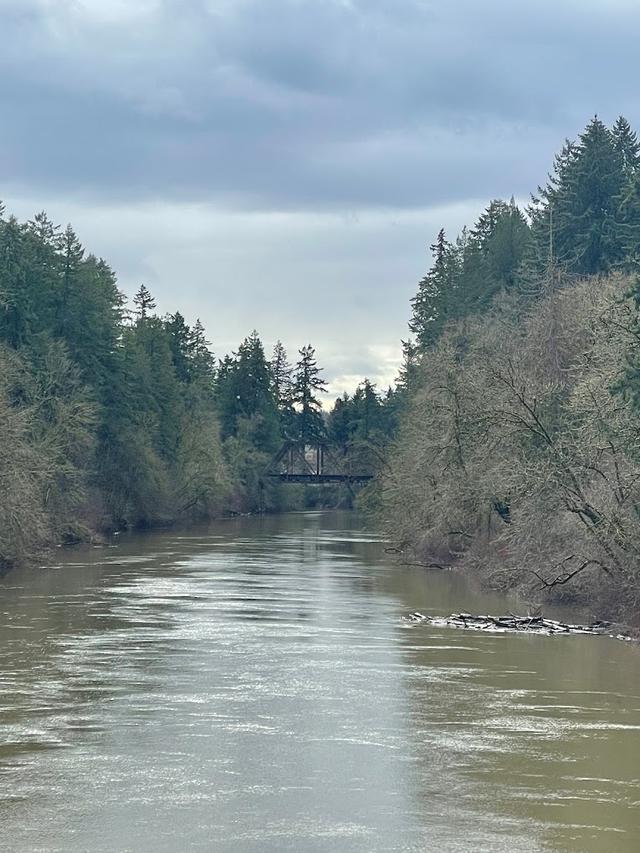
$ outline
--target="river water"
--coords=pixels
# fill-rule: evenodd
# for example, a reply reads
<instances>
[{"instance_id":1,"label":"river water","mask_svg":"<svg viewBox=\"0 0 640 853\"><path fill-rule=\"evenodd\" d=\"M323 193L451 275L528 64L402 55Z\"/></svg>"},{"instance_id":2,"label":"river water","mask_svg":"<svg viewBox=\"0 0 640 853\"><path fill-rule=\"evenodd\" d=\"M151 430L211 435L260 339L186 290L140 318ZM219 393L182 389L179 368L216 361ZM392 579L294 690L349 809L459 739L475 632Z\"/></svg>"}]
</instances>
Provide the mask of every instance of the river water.
<instances>
[{"instance_id":1,"label":"river water","mask_svg":"<svg viewBox=\"0 0 640 853\"><path fill-rule=\"evenodd\" d=\"M439 616L459 609L496 612L505 609L504 601L479 595L453 575L393 565L377 538L362 531L353 515L312 513L220 523L198 531L125 537L112 547L60 553L59 563L47 570L14 573L0 581L0 850L102 852L219 851L223 853L390 853L394 851L636 853L640 850L640 648L607 638L491 635L402 623L402 616L415 609Z\"/></svg>"}]
</instances>

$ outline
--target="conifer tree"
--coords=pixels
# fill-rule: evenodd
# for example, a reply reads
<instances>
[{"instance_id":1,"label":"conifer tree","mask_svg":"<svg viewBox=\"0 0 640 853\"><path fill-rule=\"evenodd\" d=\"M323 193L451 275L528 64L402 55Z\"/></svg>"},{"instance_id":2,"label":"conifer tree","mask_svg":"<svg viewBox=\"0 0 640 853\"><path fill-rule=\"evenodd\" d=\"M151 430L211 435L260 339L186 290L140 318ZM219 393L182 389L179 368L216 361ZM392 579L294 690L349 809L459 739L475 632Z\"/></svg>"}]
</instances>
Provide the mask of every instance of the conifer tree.
<instances>
[{"instance_id":1,"label":"conifer tree","mask_svg":"<svg viewBox=\"0 0 640 853\"><path fill-rule=\"evenodd\" d=\"M204 327L199 317L190 330L188 340L188 349L190 364L191 381L199 381L212 387L215 377L215 358L211 348L211 343L207 339Z\"/></svg>"},{"instance_id":2,"label":"conifer tree","mask_svg":"<svg viewBox=\"0 0 640 853\"><path fill-rule=\"evenodd\" d=\"M223 438L237 436L241 430L247 442L264 451L272 451L279 442L279 430L277 409L272 389L272 377L258 333L254 330L240 345L236 356L223 358L217 373L216 389L221 420Z\"/></svg>"},{"instance_id":3,"label":"conifer tree","mask_svg":"<svg viewBox=\"0 0 640 853\"><path fill-rule=\"evenodd\" d=\"M16 349L25 343L33 329L34 320L37 315L37 307L28 284L30 278L27 258L25 248L23 232L16 218L12 216L0 222L0 338Z\"/></svg>"},{"instance_id":4,"label":"conifer tree","mask_svg":"<svg viewBox=\"0 0 640 853\"><path fill-rule=\"evenodd\" d=\"M299 349L300 358L295 368L292 391L292 401L299 406L298 421L298 436L303 444L307 444L322 437L325 432L324 422L321 414L322 406L317 394L326 392L326 381L319 376L323 369L318 368L314 349L310 344Z\"/></svg>"},{"instance_id":5,"label":"conifer tree","mask_svg":"<svg viewBox=\"0 0 640 853\"><path fill-rule=\"evenodd\" d=\"M628 179L632 178L640 165L640 143L636 134L627 120L624 116L620 116L616 121L612 129L612 136L615 149L622 159L622 163L625 174Z\"/></svg>"},{"instance_id":6,"label":"conifer tree","mask_svg":"<svg viewBox=\"0 0 640 853\"><path fill-rule=\"evenodd\" d=\"M274 395L278 406L281 409L285 408L290 405L292 384L292 377L293 369L288 360L287 353L282 343L279 339L274 346L271 362L271 371Z\"/></svg>"},{"instance_id":7,"label":"conifer tree","mask_svg":"<svg viewBox=\"0 0 640 853\"><path fill-rule=\"evenodd\" d=\"M70 324L70 304L77 293L81 271L81 265L84 255L84 250L71 225L68 224L62 236L61 245L62 269L61 293L58 302L56 333L63 338L71 336L69 328Z\"/></svg>"},{"instance_id":8,"label":"conifer tree","mask_svg":"<svg viewBox=\"0 0 640 853\"><path fill-rule=\"evenodd\" d=\"M174 367L178 379L183 382L189 382L191 378L190 363L190 337L191 331L184 318L180 312L176 312L167 316L165 320L165 327L169 336L170 343Z\"/></svg>"},{"instance_id":9,"label":"conifer tree","mask_svg":"<svg viewBox=\"0 0 640 853\"><path fill-rule=\"evenodd\" d=\"M417 345L424 351L435 342L445 324L455 314L459 265L458 251L446 238L445 231L440 229L436 241L430 248L434 259L432 267L425 277L420 281L417 294L412 300L413 312L409 327L416 336Z\"/></svg>"},{"instance_id":10,"label":"conifer tree","mask_svg":"<svg viewBox=\"0 0 640 853\"><path fill-rule=\"evenodd\" d=\"M333 408L329 414L327 421L327 430L329 439L333 445L339 448L343 455L346 455L349 449L355 429L355 425L353 421L351 399L346 391L342 396L336 399Z\"/></svg>"},{"instance_id":11,"label":"conifer tree","mask_svg":"<svg viewBox=\"0 0 640 853\"><path fill-rule=\"evenodd\" d=\"M280 429L283 436L288 437L294 437L296 430L295 426L296 416L292 401L293 391L293 366L289 363L287 353L282 343L279 339L275 344L270 364L274 396L278 410L280 422Z\"/></svg>"},{"instance_id":12,"label":"conifer tree","mask_svg":"<svg viewBox=\"0 0 640 853\"><path fill-rule=\"evenodd\" d=\"M156 308L156 303L151 294L144 284L141 284L133 299L134 304L136 307L136 317L138 321L143 321L147 318L148 314Z\"/></svg>"},{"instance_id":13,"label":"conifer tree","mask_svg":"<svg viewBox=\"0 0 640 853\"><path fill-rule=\"evenodd\" d=\"M623 218L620 211L620 204L626 183L623 155L616 148L614 136L596 116L580 135L577 143L568 143L555 161L554 172L546 188L540 190L539 199L534 199L532 214L532 226L537 245L538 266L541 258L547 258L547 263L558 263L571 274L588 275L604 272L622 262L625 253Z\"/></svg>"}]
</instances>

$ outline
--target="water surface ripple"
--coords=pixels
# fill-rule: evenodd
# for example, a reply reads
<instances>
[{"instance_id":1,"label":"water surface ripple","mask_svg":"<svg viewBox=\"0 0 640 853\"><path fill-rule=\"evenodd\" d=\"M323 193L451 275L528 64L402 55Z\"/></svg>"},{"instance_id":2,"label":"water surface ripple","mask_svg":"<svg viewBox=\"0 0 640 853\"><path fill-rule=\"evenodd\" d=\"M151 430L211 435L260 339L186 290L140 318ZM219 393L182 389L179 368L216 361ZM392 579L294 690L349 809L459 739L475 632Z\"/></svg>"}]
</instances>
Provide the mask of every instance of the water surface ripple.
<instances>
[{"instance_id":1,"label":"water surface ripple","mask_svg":"<svg viewBox=\"0 0 640 853\"><path fill-rule=\"evenodd\" d=\"M59 565L47 570L14 573L0 581L0 847L13 852L216 851L223 853L378 853L440 851L635 853L640 849L640 649L607 638L488 635L423 625L407 627L400 617L414 608L435 616L458 610L499 612L505 603L476 594L454 576L392 565L376 537L363 533L353 515L312 513L216 524L202 531L129 537L108 548L62 553Z\"/></svg>"}]
</instances>

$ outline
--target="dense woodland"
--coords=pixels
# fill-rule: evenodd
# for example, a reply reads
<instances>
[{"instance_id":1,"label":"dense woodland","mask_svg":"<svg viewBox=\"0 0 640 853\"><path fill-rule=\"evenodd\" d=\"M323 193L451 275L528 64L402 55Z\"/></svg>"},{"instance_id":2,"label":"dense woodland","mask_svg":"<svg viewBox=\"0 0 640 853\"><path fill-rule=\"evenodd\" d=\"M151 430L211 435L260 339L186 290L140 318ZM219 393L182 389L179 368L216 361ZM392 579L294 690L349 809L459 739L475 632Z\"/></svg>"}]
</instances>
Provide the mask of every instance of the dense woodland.
<instances>
[{"instance_id":1,"label":"dense woodland","mask_svg":"<svg viewBox=\"0 0 640 853\"><path fill-rule=\"evenodd\" d=\"M292 365L279 341L270 360L256 331L249 335L232 355L216 360L200 321L190 326L179 312L158 317L152 295L143 284L129 307L107 262L85 252L71 226L58 228L42 212L24 224L0 210L0 568L9 568L52 544L82 541L100 531L206 519L229 512L273 511L306 505L309 501L348 502L351 497L329 489L319 493L273 483L262 475L285 438L306 442L333 435L345 450L377 432L390 403L383 401L367 381L352 397L340 399L335 416L325 417L319 401L326 388L312 346L303 347Z\"/></svg>"},{"instance_id":2,"label":"dense woodland","mask_svg":"<svg viewBox=\"0 0 640 853\"><path fill-rule=\"evenodd\" d=\"M575 142L566 142L545 185L539 188L524 211L512 201L492 201L474 227L450 241L442 230L433 247L433 265L419 285L410 326L416 338L406 343L399 431L390 451L378 498L390 529L402 549L415 552L425 564L467 566L494 586L597 602L602 609L637 615L640 570L640 143L624 117L610 129L595 117Z\"/></svg>"},{"instance_id":3,"label":"dense woodland","mask_svg":"<svg viewBox=\"0 0 640 853\"><path fill-rule=\"evenodd\" d=\"M269 357L255 331L233 353L216 360L200 321L189 326L180 313L158 316L152 294L142 285L129 307L107 262L85 252L72 228L60 229L43 212L24 224L0 212L0 566L8 568L54 543L79 541L105 530L205 519L229 512L277 511L311 504L349 505L352 491L284 486L263 476L283 440L330 442L336 454L380 473L377 482L360 495L360 505L378 513L401 549L426 564L467 566L495 587L542 591L633 612L640 592L640 142L624 117L610 129L595 117L576 141L565 143L546 182L523 210L514 201L492 200L475 225L452 240L441 230L432 248L433 261L412 302L411 338L404 343L404 363L395 389L381 393L367 380L325 414L320 401L327 388L312 346L302 347L292 363L280 341Z\"/></svg>"}]
</instances>

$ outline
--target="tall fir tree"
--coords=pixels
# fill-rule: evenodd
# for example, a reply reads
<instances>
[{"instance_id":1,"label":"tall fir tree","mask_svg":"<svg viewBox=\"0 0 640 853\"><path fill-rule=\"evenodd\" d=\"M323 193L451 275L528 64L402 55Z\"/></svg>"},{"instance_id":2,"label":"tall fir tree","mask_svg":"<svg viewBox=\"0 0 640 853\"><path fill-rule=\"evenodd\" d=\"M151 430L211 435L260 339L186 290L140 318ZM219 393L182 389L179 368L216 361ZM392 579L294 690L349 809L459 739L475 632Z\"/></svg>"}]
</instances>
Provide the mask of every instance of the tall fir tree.
<instances>
[{"instance_id":1,"label":"tall fir tree","mask_svg":"<svg viewBox=\"0 0 640 853\"><path fill-rule=\"evenodd\" d=\"M558 264L569 273L575 275L589 275L602 273L620 264L625 257L624 226L620 206L626 183L624 160L622 153L616 147L614 136L596 115L579 136L577 143L567 143L561 154L556 157L553 175L534 201L531 212L533 233L537 243L538 267L542 258L546 258L547 265Z\"/></svg>"},{"instance_id":2,"label":"tall fir tree","mask_svg":"<svg viewBox=\"0 0 640 853\"><path fill-rule=\"evenodd\" d=\"M627 178L631 179L637 171L640 164L640 142L635 131L634 132L628 121L624 116L620 116L616 121L612 129L612 135L615 151L621 156L623 168Z\"/></svg>"},{"instance_id":3,"label":"tall fir tree","mask_svg":"<svg viewBox=\"0 0 640 853\"><path fill-rule=\"evenodd\" d=\"M326 382L320 375L323 369L318 367L314 349L310 344L299 349L300 358L296 364L293 381L292 392L292 402L298 406L297 433L300 440L304 445L319 440L325 435L325 427L321 412L323 408L317 393L327 393Z\"/></svg>"},{"instance_id":4,"label":"tall fir tree","mask_svg":"<svg viewBox=\"0 0 640 853\"><path fill-rule=\"evenodd\" d=\"M411 330L416 336L417 344L423 351L433 344L439 336L446 322L454 316L456 309L456 303L459 268L459 254L455 247L447 240L444 229L440 229L435 244L429 246L433 256L433 265L424 278L420 281L417 294L412 300L412 317L409 325Z\"/></svg>"},{"instance_id":5,"label":"tall fir tree","mask_svg":"<svg viewBox=\"0 0 640 853\"><path fill-rule=\"evenodd\" d=\"M145 285L141 284L138 290L134 296L133 301L135 308L135 315L137 320L145 320L151 311L153 311L156 307L156 303L151 293Z\"/></svg>"}]
</instances>

